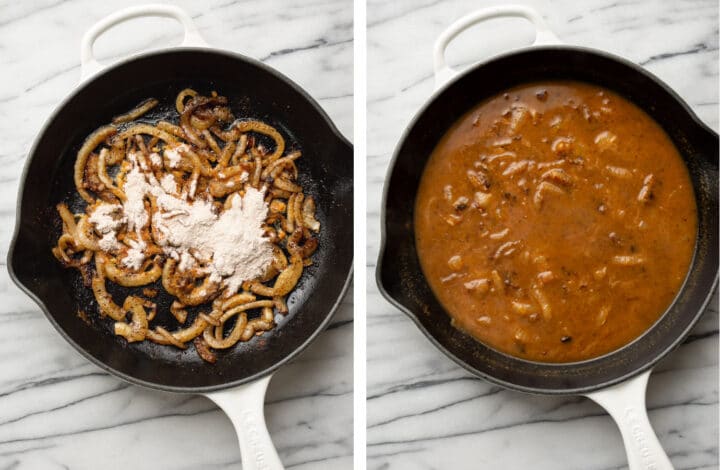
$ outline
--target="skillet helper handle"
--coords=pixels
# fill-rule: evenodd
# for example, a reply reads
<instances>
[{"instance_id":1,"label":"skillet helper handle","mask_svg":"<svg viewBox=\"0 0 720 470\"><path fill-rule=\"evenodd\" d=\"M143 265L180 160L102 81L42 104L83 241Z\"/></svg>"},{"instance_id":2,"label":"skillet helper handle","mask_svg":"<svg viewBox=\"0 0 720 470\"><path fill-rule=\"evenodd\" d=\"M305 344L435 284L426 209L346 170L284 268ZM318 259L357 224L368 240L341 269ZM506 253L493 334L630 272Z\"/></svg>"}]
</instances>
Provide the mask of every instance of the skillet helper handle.
<instances>
[{"instance_id":1,"label":"skillet helper handle","mask_svg":"<svg viewBox=\"0 0 720 470\"><path fill-rule=\"evenodd\" d=\"M216 403L228 416L232 422L238 436L243 470L283 470L283 466L272 442L265 422L264 411L264 398L271 376L267 376L253 382L230 389L206 394L206 396Z\"/></svg>"},{"instance_id":2,"label":"skillet helper handle","mask_svg":"<svg viewBox=\"0 0 720 470\"><path fill-rule=\"evenodd\" d=\"M662 447L650 424L647 414L645 399L648 379L651 372L647 371L622 383L608 388L585 395L600 405L610 414L617 424L621 432L628 459L629 470L673 470L673 466Z\"/></svg>"},{"instance_id":3,"label":"skillet helper handle","mask_svg":"<svg viewBox=\"0 0 720 470\"><path fill-rule=\"evenodd\" d=\"M100 20L85 32L81 41L81 81L85 81L105 67L95 59L93 52L93 44L101 34L116 25L135 18L148 17L166 17L174 19L181 23L184 29L184 37L180 46L191 47L202 47L207 46L191 17L182 9L173 5L155 4L148 4L126 8L113 13Z\"/></svg>"},{"instance_id":4,"label":"skillet helper handle","mask_svg":"<svg viewBox=\"0 0 720 470\"><path fill-rule=\"evenodd\" d=\"M526 19L534 25L536 34L533 46L558 44L562 43L550 29L540 14L532 8L522 5L501 5L475 11L460 18L453 23L439 36L434 45L433 54L433 61L436 90L456 76L459 72L452 68L446 63L445 52L450 42L462 32L478 23L497 18L517 17Z\"/></svg>"}]
</instances>

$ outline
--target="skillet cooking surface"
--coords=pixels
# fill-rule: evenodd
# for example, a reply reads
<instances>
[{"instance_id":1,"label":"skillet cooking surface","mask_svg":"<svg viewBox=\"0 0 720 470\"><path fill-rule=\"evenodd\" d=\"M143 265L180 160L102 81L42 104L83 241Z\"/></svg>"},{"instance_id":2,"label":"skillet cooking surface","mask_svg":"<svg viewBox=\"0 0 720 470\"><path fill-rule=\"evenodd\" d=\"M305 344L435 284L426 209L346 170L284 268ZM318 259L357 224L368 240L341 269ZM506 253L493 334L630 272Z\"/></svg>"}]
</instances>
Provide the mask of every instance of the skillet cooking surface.
<instances>
[{"instance_id":1,"label":"skillet cooking surface","mask_svg":"<svg viewBox=\"0 0 720 470\"><path fill-rule=\"evenodd\" d=\"M215 51L176 50L142 56L109 69L72 94L49 121L31 152L19 205L19 225L8 263L15 278L42 306L58 330L83 353L100 365L134 383L174 391L206 391L242 383L270 372L304 348L327 323L347 285L352 262L352 150L312 98L286 79L262 64L239 56ZM160 105L139 120L153 123L160 119L178 120L174 105L176 94L188 86L205 95L214 90L227 97L235 117L260 119L278 128L285 138L288 149L301 148L303 155L298 162L300 184L316 199L317 217L321 224L320 245L313 257L313 266L306 268L297 286L287 299L290 313L271 331L224 351L217 351L218 361L213 366L201 360L191 345L187 350L145 342L129 344L112 333L113 320L98 318L96 303L90 289L83 287L78 270L63 268L49 252L61 232L61 223L54 207L59 201L71 202L74 209L84 207L75 191L72 176L76 153L84 140L92 131L149 97L160 99ZM153 322L172 330L179 327L167 310L173 298L159 288L157 319ZM108 288L120 304L130 290L108 283ZM79 308L84 310L90 320L88 325L76 315ZM194 309L186 324L190 323L198 310Z\"/></svg>"},{"instance_id":2,"label":"skillet cooking surface","mask_svg":"<svg viewBox=\"0 0 720 470\"><path fill-rule=\"evenodd\" d=\"M580 394L618 383L651 367L681 342L701 315L717 280L718 264L718 136L698 120L687 105L671 89L637 65L602 52L582 48L562 47L536 47L501 55L466 72L437 93L413 119L397 147L385 182L382 221L382 242L376 275L379 288L383 296L409 316L434 345L473 374L506 387L527 392L551 394ZM582 362L559 364L531 362L513 357L488 347L453 327L447 314L434 296L423 275L416 252L413 224L414 205L420 178L426 162L437 142L457 119L482 100L520 83L552 79L589 82L612 90L638 105L657 121L669 135L686 162L694 185L698 212L698 237L690 272L674 303L648 331L625 347L604 356Z\"/></svg>"}]
</instances>

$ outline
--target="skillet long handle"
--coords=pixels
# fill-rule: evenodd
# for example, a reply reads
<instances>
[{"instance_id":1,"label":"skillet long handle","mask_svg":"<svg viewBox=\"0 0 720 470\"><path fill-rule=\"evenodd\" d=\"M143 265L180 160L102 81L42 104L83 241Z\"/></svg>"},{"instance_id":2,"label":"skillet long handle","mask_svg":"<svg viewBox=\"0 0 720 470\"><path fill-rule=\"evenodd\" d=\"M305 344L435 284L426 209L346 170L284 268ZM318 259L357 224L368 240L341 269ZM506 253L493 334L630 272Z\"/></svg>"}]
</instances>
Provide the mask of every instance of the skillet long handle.
<instances>
[{"instance_id":1,"label":"skillet long handle","mask_svg":"<svg viewBox=\"0 0 720 470\"><path fill-rule=\"evenodd\" d=\"M93 44L101 34L116 25L135 18L148 17L166 17L174 19L181 23L184 29L184 37L181 46L196 47L208 46L201 36L192 18L182 9L174 5L158 4L149 4L124 8L101 19L85 32L81 41L81 81L84 81L105 67L95 59L93 52Z\"/></svg>"},{"instance_id":2,"label":"skillet long handle","mask_svg":"<svg viewBox=\"0 0 720 470\"><path fill-rule=\"evenodd\" d=\"M256 381L232 389L209 393L205 395L216 403L228 416L232 422L238 437L243 470L283 470L283 466L273 444L266 425L263 411L265 395L271 376L267 376Z\"/></svg>"},{"instance_id":3,"label":"skillet long handle","mask_svg":"<svg viewBox=\"0 0 720 470\"><path fill-rule=\"evenodd\" d=\"M629 470L673 470L673 466L665 452L652 428L647 415L645 399L648 379L652 372L648 371L612 387L588 394L587 397L598 403L613 417L621 432L627 454Z\"/></svg>"},{"instance_id":4,"label":"skillet long handle","mask_svg":"<svg viewBox=\"0 0 720 470\"><path fill-rule=\"evenodd\" d=\"M532 8L522 5L499 5L492 7L474 11L460 18L454 22L442 32L435 42L433 50L433 60L435 80L435 89L439 88L459 73L448 65L445 59L445 52L450 42L461 33L474 25L491 19L500 18L517 17L526 19L534 25L536 32L536 36L532 46L540 45L561 44L561 42L551 30L538 12Z\"/></svg>"}]
</instances>

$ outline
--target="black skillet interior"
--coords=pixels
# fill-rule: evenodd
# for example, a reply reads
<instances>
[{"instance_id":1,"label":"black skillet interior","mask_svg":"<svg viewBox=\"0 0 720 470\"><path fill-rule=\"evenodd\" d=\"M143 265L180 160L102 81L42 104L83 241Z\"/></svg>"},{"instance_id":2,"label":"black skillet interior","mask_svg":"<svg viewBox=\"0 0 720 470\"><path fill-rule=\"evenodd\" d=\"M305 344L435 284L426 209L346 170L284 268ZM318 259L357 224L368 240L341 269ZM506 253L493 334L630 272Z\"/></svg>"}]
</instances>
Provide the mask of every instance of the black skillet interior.
<instances>
[{"instance_id":1,"label":"black skillet interior","mask_svg":"<svg viewBox=\"0 0 720 470\"><path fill-rule=\"evenodd\" d=\"M18 205L18 222L8 264L14 280L39 303L59 332L81 352L99 365L134 383L172 391L200 392L239 384L270 372L302 350L327 323L349 281L353 253L352 180L352 148L313 99L287 79L261 63L239 56L217 51L174 50L146 55L111 68L77 90L61 105L45 127L31 152ZM174 99L178 92L187 86L207 95L212 89L227 97L236 117L261 119L279 128L285 137L288 148L299 147L304 154L298 163L303 185L316 200L318 218L321 224L320 246L314 256L314 265L306 269L298 285L288 298L290 312L275 330L219 353L217 364L210 365L202 361L191 347L183 351L146 342L129 345L111 333L112 321L98 318L96 304L89 289L83 288L77 270L62 268L49 252L60 232L60 223L53 206L62 200L73 202L72 170L77 150L89 133L148 97L157 97L163 104L147 117L149 121L174 115ZM158 313L158 323L172 330L178 327L167 313ZM160 296L158 312L166 312L170 297ZM110 289L120 304L125 293L122 288ZM78 308L87 312L90 325L77 317Z\"/></svg>"},{"instance_id":2,"label":"black skillet interior","mask_svg":"<svg viewBox=\"0 0 720 470\"><path fill-rule=\"evenodd\" d=\"M477 66L437 93L416 116L398 145L386 179L382 219L383 241L376 274L379 287L385 297L409 316L434 344L459 364L478 376L513 389L535 393L558 394L587 392L619 382L652 366L680 342L701 314L716 282L718 269L718 136L701 122L673 91L638 66L600 52L577 48L555 47L529 49L504 55ZM423 276L416 253L413 226L414 205L420 178L426 161L435 145L452 123L481 100L520 83L547 79L571 79L594 83L613 90L634 102L656 119L671 137L685 159L694 184L699 215L699 230L693 265L683 288L674 303L655 325L636 341L613 353L590 361L560 365L535 363L514 358L487 347L451 326L450 319L436 299Z\"/></svg>"}]
</instances>

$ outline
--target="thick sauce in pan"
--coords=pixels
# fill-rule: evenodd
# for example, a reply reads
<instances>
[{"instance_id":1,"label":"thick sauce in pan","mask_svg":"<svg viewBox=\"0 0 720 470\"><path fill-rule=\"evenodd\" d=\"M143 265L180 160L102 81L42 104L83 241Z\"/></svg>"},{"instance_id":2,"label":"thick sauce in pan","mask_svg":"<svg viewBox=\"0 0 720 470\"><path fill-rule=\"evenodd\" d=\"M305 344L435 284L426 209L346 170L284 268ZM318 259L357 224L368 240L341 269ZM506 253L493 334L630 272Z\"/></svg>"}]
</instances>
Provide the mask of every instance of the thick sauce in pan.
<instances>
[{"instance_id":1,"label":"thick sauce in pan","mask_svg":"<svg viewBox=\"0 0 720 470\"><path fill-rule=\"evenodd\" d=\"M695 245L697 219L692 184L681 156L660 126L634 104L607 90L579 82L555 82L525 84L480 103L452 126L436 146L422 177L415 209L415 229L418 254L427 280L456 326L486 344L514 356L542 362L570 362L599 356L629 343L650 327L671 303L686 275Z\"/></svg>"}]
</instances>

